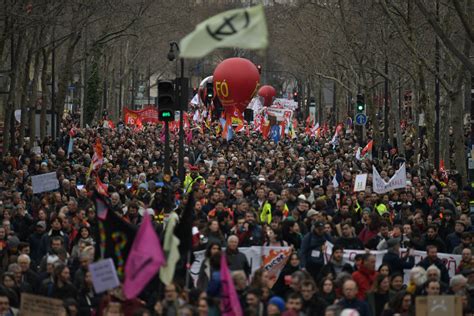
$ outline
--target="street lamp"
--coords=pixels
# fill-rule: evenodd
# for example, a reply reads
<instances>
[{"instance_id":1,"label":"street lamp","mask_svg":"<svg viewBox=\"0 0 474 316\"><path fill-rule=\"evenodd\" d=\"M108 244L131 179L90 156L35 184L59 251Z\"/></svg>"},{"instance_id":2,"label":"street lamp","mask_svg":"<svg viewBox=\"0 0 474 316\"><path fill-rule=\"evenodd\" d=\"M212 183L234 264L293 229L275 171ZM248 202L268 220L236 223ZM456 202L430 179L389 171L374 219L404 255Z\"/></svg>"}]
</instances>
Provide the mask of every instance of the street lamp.
<instances>
[{"instance_id":1,"label":"street lamp","mask_svg":"<svg viewBox=\"0 0 474 316\"><path fill-rule=\"evenodd\" d=\"M178 160L178 168L179 178L182 184L184 184L185 177L184 170L184 130L183 121L184 103L186 100L182 97L185 95L184 74L184 59L180 57L180 76L179 80L180 81L176 80L176 89L178 92L178 99L174 102L178 102L178 106L176 108L180 110L179 131L179 137ZM167 55L168 60L172 61L176 59L175 48L179 54L180 50L178 43L173 41L174 42L170 42L170 49Z\"/></svg>"}]
</instances>

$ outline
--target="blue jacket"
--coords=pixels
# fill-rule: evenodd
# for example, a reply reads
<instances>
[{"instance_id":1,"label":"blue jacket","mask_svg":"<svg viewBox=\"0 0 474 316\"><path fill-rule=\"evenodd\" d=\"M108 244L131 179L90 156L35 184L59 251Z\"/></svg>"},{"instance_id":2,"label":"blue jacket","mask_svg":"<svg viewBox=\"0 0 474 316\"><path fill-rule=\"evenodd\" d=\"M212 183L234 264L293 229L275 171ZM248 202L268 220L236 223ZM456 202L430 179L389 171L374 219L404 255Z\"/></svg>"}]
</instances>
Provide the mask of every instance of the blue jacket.
<instances>
[{"instance_id":1,"label":"blue jacket","mask_svg":"<svg viewBox=\"0 0 474 316\"><path fill-rule=\"evenodd\" d=\"M460 244L461 244L461 234L454 232L453 232L446 237L446 242L448 253L452 253L453 249L459 245Z\"/></svg>"},{"instance_id":2,"label":"blue jacket","mask_svg":"<svg viewBox=\"0 0 474 316\"><path fill-rule=\"evenodd\" d=\"M324 265L324 254L322 250L322 247L326 241L330 241L330 237L325 234L321 236L319 236L310 231L304 237L301 244L300 253L301 263L302 267L306 267L309 265Z\"/></svg>"}]
</instances>

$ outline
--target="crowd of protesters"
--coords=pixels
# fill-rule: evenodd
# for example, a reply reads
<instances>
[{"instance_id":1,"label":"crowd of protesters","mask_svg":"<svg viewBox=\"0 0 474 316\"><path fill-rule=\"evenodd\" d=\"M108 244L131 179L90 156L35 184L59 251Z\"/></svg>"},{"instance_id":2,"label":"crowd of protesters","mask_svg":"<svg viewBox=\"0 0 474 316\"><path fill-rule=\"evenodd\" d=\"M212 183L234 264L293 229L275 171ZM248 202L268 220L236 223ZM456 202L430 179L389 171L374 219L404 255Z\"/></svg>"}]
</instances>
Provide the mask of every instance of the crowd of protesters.
<instances>
[{"instance_id":1,"label":"crowd of protesters","mask_svg":"<svg viewBox=\"0 0 474 316\"><path fill-rule=\"evenodd\" d=\"M4 154L0 169L0 272L0 315L14 315L20 307L22 293L30 293L63 300L67 315L219 315L220 284L219 277L221 254L226 255L244 315L339 315L347 309L355 310L361 315L414 315L416 296L445 295L461 297L464 315L473 312L474 268L470 201L474 199L474 188L461 186L459 177L424 168L413 146L414 136L408 125L404 131L405 155L398 155L396 149L374 145L373 156L359 160L355 158L358 144L350 125L344 126L337 138L337 143L331 142L335 126L316 138L304 133L304 126L297 128L296 138L285 137L277 143L253 131L239 133L230 141L223 139L213 126L196 128L185 145L184 156L186 180L181 184L177 175L178 137L171 135L171 179L164 176L164 153L162 129L159 125L145 125L139 129L122 125L112 128L74 128L70 117L62 123L59 141L47 140L38 144L42 152L25 147ZM174 283L164 286L155 279L137 299L126 300L120 288L100 294L95 292L87 265L98 259L97 211L91 197L96 185L95 176L106 184L110 202L109 209L131 224L139 226L146 211L152 213L157 232L161 234L169 211L182 212L186 192L194 193L192 251L206 250L195 284L177 273ZM251 271L249 260L238 248L252 246L291 247L292 254L276 280L270 280L266 270ZM388 180L404 162L407 166L407 187L381 195L372 192L372 165L376 166L383 179ZM60 189L33 195L31 176L56 171ZM102 141L104 162L96 175L87 176L97 137ZM449 253L463 256L454 276L450 276L445 263L438 257L438 253ZM361 173L369 173L366 191L353 193L354 177ZM355 257L355 265L342 259L344 249L367 250ZM376 270L376 258L368 250L386 250L382 264ZM426 252L424 259L415 265L413 250ZM330 242L333 248L329 261L323 257ZM67 151L72 129L74 136L72 151ZM333 182L337 172L341 172L342 178Z\"/></svg>"}]
</instances>

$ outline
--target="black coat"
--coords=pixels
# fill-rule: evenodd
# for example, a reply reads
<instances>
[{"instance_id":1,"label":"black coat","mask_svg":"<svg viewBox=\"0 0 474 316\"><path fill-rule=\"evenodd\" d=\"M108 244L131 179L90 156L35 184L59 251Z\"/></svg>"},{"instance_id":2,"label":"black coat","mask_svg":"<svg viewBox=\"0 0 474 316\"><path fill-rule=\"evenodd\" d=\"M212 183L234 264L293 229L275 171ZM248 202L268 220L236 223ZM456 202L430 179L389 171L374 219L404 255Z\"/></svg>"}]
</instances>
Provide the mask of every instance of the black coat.
<instances>
[{"instance_id":1,"label":"black coat","mask_svg":"<svg viewBox=\"0 0 474 316\"><path fill-rule=\"evenodd\" d=\"M412 256L407 256L403 258L400 258L399 254L395 253L391 251L388 251L383 257L383 264L387 264L390 268L392 274L395 273L399 273L403 275L404 271L404 269L411 269L414 265L414 257Z\"/></svg>"},{"instance_id":2,"label":"black coat","mask_svg":"<svg viewBox=\"0 0 474 316\"><path fill-rule=\"evenodd\" d=\"M441 272L441 281L446 284L449 284L449 280L450 280L448 271L444 263L438 258L434 261L435 262L430 261L428 257L425 257L423 260L418 263L418 266L422 266L426 271L430 265L434 264Z\"/></svg>"}]
</instances>

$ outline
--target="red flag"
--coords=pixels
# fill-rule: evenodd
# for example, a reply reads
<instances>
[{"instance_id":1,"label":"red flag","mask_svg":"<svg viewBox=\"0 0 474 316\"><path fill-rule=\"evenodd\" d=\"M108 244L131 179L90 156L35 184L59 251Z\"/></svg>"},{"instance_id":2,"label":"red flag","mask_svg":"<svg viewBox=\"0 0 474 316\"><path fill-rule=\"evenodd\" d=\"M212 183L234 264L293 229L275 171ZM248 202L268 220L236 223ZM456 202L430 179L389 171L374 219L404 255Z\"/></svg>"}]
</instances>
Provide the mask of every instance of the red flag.
<instances>
[{"instance_id":1,"label":"red flag","mask_svg":"<svg viewBox=\"0 0 474 316\"><path fill-rule=\"evenodd\" d=\"M107 190L108 190L108 186L102 182L98 176L96 178L96 188L98 193L103 196L109 196Z\"/></svg>"},{"instance_id":2,"label":"red flag","mask_svg":"<svg viewBox=\"0 0 474 316\"><path fill-rule=\"evenodd\" d=\"M446 170L445 169L445 165L444 160L441 159L440 162L439 170L440 174L440 180L446 183L448 182L448 175Z\"/></svg>"},{"instance_id":3,"label":"red flag","mask_svg":"<svg viewBox=\"0 0 474 316\"><path fill-rule=\"evenodd\" d=\"M361 152L361 156L363 156L370 152L371 154L373 145L373 140L372 140L370 141L369 141L367 145L363 148Z\"/></svg>"},{"instance_id":4,"label":"red flag","mask_svg":"<svg viewBox=\"0 0 474 316\"><path fill-rule=\"evenodd\" d=\"M100 138L97 138L94 147L94 154L92 158L92 170L99 170L102 165L104 160L103 155L103 150Z\"/></svg>"},{"instance_id":5,"label":"red flag","mask_svg":"<svg viewBox=\"0 0 474 316\"><path fill-rule=\"evenodd\" d=\"M132 299L138 296L143 289L155 275L161 266L165 265L165 259L163 251L161 247L160 241L154 230L150 217L145 211L143 221L133 242L125 267L125 277L123 291L127 299Z\"/></svg>"},{"instance_id":6,"label":"red flag","mask_svg":"<svg viewBox=\"0 0 474 316\"><path fill-rule=\"evenodd\" d=\"M261 128L262 130L262 135L264 139L267 139L269 135L271 126L270 127L270 123L269 121L265 121L262 126Z\"/></svg>"}]
</instances>

